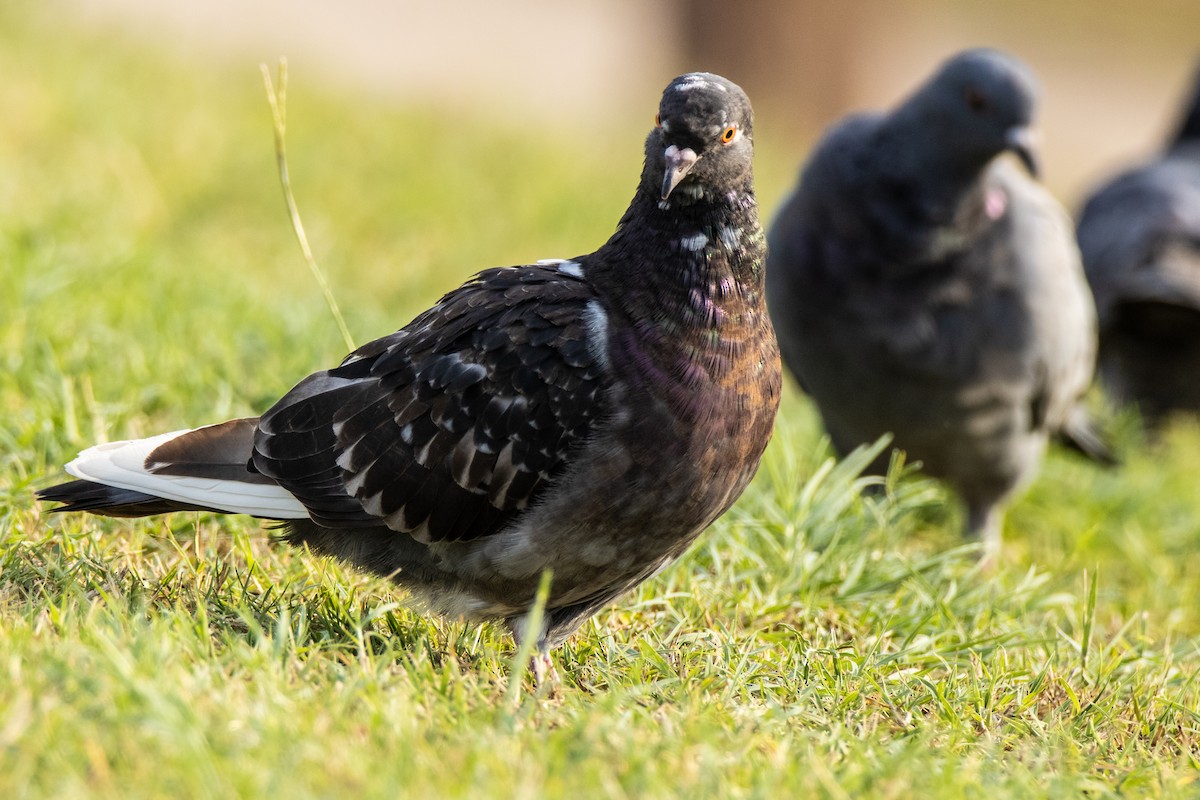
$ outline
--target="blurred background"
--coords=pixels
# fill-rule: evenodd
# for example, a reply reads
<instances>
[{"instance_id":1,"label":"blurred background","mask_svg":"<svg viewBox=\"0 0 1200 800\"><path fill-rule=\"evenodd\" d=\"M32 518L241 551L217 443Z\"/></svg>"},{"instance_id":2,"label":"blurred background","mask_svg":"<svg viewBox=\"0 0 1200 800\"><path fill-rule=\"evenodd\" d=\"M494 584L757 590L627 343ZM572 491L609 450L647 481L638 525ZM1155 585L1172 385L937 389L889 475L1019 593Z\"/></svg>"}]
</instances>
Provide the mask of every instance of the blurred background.
<instances>
[{"instance_id":1,"label":"blurred background","mask_svg":"<svg viewBox=\"0 0 1200 800\"><path fill-rule=\"evenodd\" d=\"M204 406L216 383L231 413L255 412L315 366L340 358L346 348L297 249L281 200L272 129L260 67L289 58L287 145L295 194L313 247L358 342L393 330L479 269L590 252L610 236L641 171L642 147L664 84L689 69L720 72L746 87L756 107L756 183L764 218L769 221L820 131L851 110L890 107L960 48L991 44L1026 60L1041 78L1044 178L1072 211L1093 184L1159 147L1200 59L1200 1L1148 0L1137 4L1075 0L720 2L709 0L340 1L294 0L155 2L148 0L48 0L0 5L0 321L8 317L7 350L0 348L0 396L7 370L15 388L0 408L43 424L26 402L32 391L61 392L52 382L35 390L28 366L53 363L69 384L79 372L116 417L94 416L91 426L128 432L159 411L166 420L206 418L177 404ZM105 370L95 371L96 349L105 353Z\"/></svg>"},{"instance_id":2,"label":"blurred background","mask_svg":"<svg viewBox=\"0 0 1200 800\"><path fill-rule=\"evenodd\" d=\"M633 113L641 120L670 76L689 70L717 71L743 85L757 106L759 134L785 163L789 174L822 129L849 110L889 106L927 75L940 60L959 49L982 44L1004 48L1028 62L1044 82L1043 129L1048 183L1070 205L1100 174L1153 149L1174 121L1176 107L1200 58L1200 4L1191 0L1145 0L1139 3L1045 0L753 0L737 3L714 0L523 0L489 1L287 0L176 2L145 0L59 0L80 24L114 32L127 32L186 54L244 64L289 57L296 76L397 99L482 110L503 120L578 129L610 128Z\"/></svg>"},{"instance_id":3,"label":"blurred background","mask_svg":"<svg viewBox=\"0 0 1200 800\"><path fill-rule=\"evenodd\" d=\"M756 183L765 219L770 219L817 135L846 112L893 105L954 51L983 44L1007 49L1028 62L1042 80L1043 166L1051 188L1072 211L1095 182L1153 151L1171 126L1200 58L1200 1L1149 0L1136 4L1075 0L742 2L602 0L413 1L215 0L188 3L141 0L49 0L0 4L0 408L0 434L27 421L45 447L262 409L301 376L347 351L300 256L281 200L271 122L259 67L289 58L287 143L293 186L310 240L358 342L394 330L478 269L590 252L610 235L633 190L642 163L642 145L664 84L684 70L718 71L746 87L756 107ZM64 437L28 401L39 392L54 409L65 391L93 411Z\"/></svg>"}]
</instances>

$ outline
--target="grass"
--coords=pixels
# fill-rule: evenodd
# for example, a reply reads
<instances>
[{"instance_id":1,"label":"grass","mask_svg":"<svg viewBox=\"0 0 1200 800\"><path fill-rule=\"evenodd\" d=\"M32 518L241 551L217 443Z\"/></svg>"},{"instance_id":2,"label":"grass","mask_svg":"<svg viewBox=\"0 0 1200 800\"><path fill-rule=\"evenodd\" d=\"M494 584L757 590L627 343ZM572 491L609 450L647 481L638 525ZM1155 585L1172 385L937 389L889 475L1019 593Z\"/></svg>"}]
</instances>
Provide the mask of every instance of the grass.
<instances>
[{"instance_id":1,"label":"grass","mask_svg":"<svg viewBox=\"0 0 1200 800\"><path fill-rule=\"evenodd\" d=\"M727 797L1195 796L1200 756L1200 426L1180 425L1151 447L1126 419L1120 432L1127 465L1105 472L1057 451L1008 519L1008 547L997 569L982 575L956 533L959 518L940 487L897 469L881 488L860 477L863 453L835 463L805 400L790 394L761 473L745 496L680 563L590 622L556 656L563 685L557 696L511 683L514 647L498 628L423 618L389 585L302 552L274 547L254 520L189 514L132 522L46 515L31 498L78 448L97 440L141 435L259 411L304 374L341 358L342 338L298 253L278 190L270 115L256 67L208 69L5 6L0 18L0 518L0 797L464 796ZM322 90L293 62L288 111L292 179L312 243L359 342L394 329L479 267L587 252L606 237L632 190L647 110L615 121L585 160L570 132L510 128L444 108L398 108ZM757 165L766 209L795 173L765 146Z\"/></svg>"}]
</instances>

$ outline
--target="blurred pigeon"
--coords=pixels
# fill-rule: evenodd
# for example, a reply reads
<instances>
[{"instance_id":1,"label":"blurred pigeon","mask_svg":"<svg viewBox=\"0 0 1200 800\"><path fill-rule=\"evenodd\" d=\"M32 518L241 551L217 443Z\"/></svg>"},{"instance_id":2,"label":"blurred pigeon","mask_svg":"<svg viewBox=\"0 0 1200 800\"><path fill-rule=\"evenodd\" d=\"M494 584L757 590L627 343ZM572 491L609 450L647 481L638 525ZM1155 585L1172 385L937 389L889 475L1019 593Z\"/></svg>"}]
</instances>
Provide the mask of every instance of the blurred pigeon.
<instances>
[{"instance_id":1,"label":"blurred pigeon","mask_svg":"<svg viewBox=\"0 0 1200 800\"><path fill-rule=\"evenodd\" d=\"M891 431L896 446L959 492L967 507L966 532L984 539L989 555L999 548L1003 502L1037 469L1050 433L1072 434L1099 458L1107 455L1077 403L1092 379L1096 320L1067 215L1038 182L1031 127L1035 104L1035 78L1019 61L994 50L969 50L947 60L930 80L890 113L853 115L826 133L769 232L768 303L786 365L816 403L835 448L842 453ZM885 452L872 469L885 471L889 456ZM1022 163L996 157L1012 152Z\"/></svg>"},{"instance_id":2,"label":"blurred pigeon","mask_svg":"<svg viewBox=\"0 0 1200 800\"><path fill-rule=\"evenodd\" d=\"M764 298L765 243L752 183L752 110L744 91L721 76L692 72L667 86L646 144L641 182L613 237L593 254L481 272L401 330L357 349L335 368L308 376L260 417L88 448L66 467L78 480L41 491L40 498L67 503L56 511L84 510L112 516L141 516L188 508L240 513L286 522L282 538L393 579L441 614L504 621L518 641L532 637L539 653L534 667L548 668L549 653L594 613L671 562L738 498L754 474L773 427L781 389L781 365ZM524 629L543 571L553 574L541 628Z\"/></svg>"},{"instance_id":3,"label":"blurred pigeon","mask_svg":"<svg viewBox=\"0 0 1200 800\"><path fill-rule=\"evenodd\" d=\"M1200 73L1184 121L1163 154L1152 162L1121 174L1098 190L1086 203L1080 217L1077 232L1085 268L1099 311L1100 333L1100 377L1107 390L1118 402L1135 403L1152 425L1173 411L1200 412Z\"/></svg>"}]
</instances>

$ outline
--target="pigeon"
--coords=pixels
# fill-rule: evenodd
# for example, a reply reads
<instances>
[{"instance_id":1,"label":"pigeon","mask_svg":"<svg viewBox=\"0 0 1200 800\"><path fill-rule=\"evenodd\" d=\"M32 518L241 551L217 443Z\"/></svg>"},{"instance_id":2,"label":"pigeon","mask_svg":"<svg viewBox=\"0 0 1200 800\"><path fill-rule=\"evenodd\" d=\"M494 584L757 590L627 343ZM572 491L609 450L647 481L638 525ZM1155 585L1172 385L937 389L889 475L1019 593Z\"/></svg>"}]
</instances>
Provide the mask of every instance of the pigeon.
<instances>
[{"instance_id":1,"label":"pigeon","mask_svg":"<svg viewBox=\"0 0 1200 800\"><path fill-rule=\"evenodd\" d=\"M1200 413L1200 70L1182 123L1162 155L1154 160L1125 172L1103 185L1087 200L1079 217L1077 233L1085 270L1097 303L1100 329L1099 376L1110 397L1119 403L1136 405L1153 430L1174 413Z\"/></svg>"},{"instance_id":2,"label":"pigeon","mask_svg":"<svg viewBox=\"0 0 1200 800\"><path fill-rule=\"evenodd\" d=\"M953 488L966 504L965 534L982 540L985 561L999 552L1005 501L1037 470L1050 434L1063 434L1101 460L1110 456L1078 402L1093 379L1096 317L1067 214L1036 179L1039 168L1032 129L1037 89L1033 75L1020 61L993 49L972 49L947 59L930 79L889 113L852 114L825 134L801 171L798 186L781 207L768 232L767 300L786 366L817 406L834 448L841 454L891 433L894 446ZM883 452L871 469L885 472L891 454Z\"/></svg>"},{"instance_id":3,"label":"pigeon","mask_svg":"<svg viewBox=\"0 0 1200 800\"><path fill-rule=\"evenodd\" d=\"M261 416L91 447L65 467L76 480L39 491L40 499L65 503L55 511L86 511L109 516L147 516L186 508L247 515L283 522L281 539L392 579L429 610L456 618L503 621L518 642L535 647L534 670L553 670L549 653L601 608L671 563L740 496L755 472L772 432L783 383L778 347L765 304L765 245L752 179L753 132L751 103L737 84L711 73L688 73L667 85L645 145L645 162L634 197L610 239L592 254L482 271L397 332L362 346L335 367L304 378ZM542 613L533 613L542 574L551 578Z\"/></svg>"}]
</instances>

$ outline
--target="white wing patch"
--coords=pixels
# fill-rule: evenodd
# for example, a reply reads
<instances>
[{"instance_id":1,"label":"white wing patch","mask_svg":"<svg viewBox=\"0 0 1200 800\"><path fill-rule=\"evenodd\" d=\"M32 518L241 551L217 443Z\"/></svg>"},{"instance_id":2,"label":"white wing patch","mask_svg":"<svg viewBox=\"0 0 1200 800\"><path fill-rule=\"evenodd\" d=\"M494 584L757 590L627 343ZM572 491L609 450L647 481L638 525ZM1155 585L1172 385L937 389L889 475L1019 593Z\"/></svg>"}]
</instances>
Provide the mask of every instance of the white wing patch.
<instances>
[{"instance_id":1,"label":"white wing patch","mask_svg":"<svg viewBox=\"0 0 1200 800\"><path fill-rule=\"evenodd\" d=\"M539 266L558 266L558 272L579 278L583 278L583 270L581 265L577 262L572 260L559 258L545 258L534 262Z\"/></svg>"},{"instance_id":2,"label":"white wing patch","mask_svg":"<svg viewBox=\"0 0 1200 800\"><path fill-rule=\"evenodd\" d=\"M558 268L559 272L579 278L583 278L583 270L581 265L577 262L568 260L561 263Z\"/></svg>"},{"instance_id":3,"label":"white wing patch","mask_svg":"<svg viewBox=\"0 0 1200 800\"><path fill-rule=\"evenodd\" d=\"M584 312L584 320L587 328L589 350L606 371L610 367L608 341L608 322L607 315L599 301L593 299L586 304Z\"/></svg>"},{"instance_id":4,"label":"white wing patch","mask_svg":"<svg viewBox=\"0 0 1200 800\"><path fill-rule=\"evenodd\" d=\"M292 495L277 485L149 473L145 467L147 456L163 443L190 432L190 428L143 439L119 441L93 446L83 451L64 468L74 477L123 489L137 491L165 499L212 508L231 513L239 513L273 519L300 519L308 517L307 509Z\"/></svg>"}]
</instances>

